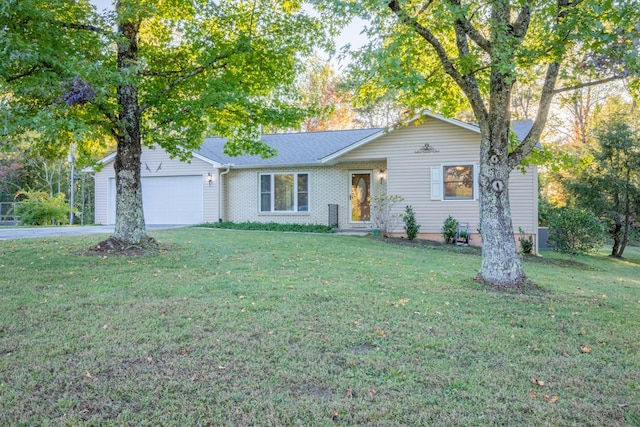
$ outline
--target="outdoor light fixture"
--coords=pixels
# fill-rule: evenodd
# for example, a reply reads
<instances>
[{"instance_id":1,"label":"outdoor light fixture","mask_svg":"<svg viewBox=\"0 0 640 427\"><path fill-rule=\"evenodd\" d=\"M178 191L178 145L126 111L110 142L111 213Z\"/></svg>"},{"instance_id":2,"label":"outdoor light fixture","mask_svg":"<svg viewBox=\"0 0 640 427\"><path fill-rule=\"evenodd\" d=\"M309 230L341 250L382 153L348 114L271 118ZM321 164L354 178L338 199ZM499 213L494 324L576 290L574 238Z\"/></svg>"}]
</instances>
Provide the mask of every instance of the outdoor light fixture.
<instances>
[{"instance_id":1,"label":"outdoor light fixture","mask_svg":"<svg viewBox=\"0 0 640 427\"><path fill-rule=\"evenodd\" d=\"M207 175L207 179L209 186L211 186L213 181L213 175L209 172Z\"/></svg>"},{"instance_id":2,"label":"outdoor light fixture","mask_svg":"<svg viewBox=\"0 0 640 427\"><path fill-rule=\"evenodd\" d=\"M385 170L380 170L379 172L380 182L382 183L384 181L385 177Z\"/></svg>"}]
</instances>

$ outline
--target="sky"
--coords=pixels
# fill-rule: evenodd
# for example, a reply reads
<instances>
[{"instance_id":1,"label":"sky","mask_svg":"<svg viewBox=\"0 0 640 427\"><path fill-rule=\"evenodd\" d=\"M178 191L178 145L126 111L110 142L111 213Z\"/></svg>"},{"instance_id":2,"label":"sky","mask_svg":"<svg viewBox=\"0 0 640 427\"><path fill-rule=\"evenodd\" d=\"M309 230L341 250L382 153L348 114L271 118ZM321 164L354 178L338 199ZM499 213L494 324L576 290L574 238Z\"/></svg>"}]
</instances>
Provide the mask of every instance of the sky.
<instances>
[{"instance_id":1,"label":"sky","mask_svg":"<svg viewBox=\"0 0 640 427\"><path fill-rule=\"evenodd\" d=\"M345 28L343 32L334 40L336 45L336 52L340 52L345 45L350 44L352 49L356 49L363 46L366 42L365 36L361 33L364 28L365 22L359 19L355 19L352 24ZM106 9L112 9L112 0L89 0L93 4L96 6L100 12ZM338 73L344 69L348 63L346 59L341 62L339 62L337 58L331 58L331 62L333 66ZM328 55L324 53L318 53L322 56L328 59Z\"/></svg>"}]
</instances>

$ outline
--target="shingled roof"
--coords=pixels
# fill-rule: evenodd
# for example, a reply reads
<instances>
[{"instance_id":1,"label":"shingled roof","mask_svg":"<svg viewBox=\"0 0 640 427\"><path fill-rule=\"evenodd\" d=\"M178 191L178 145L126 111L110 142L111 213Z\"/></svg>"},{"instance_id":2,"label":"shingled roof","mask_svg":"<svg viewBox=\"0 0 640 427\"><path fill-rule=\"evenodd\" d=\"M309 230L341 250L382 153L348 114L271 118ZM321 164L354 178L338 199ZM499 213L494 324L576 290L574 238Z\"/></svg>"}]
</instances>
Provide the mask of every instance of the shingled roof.
<instances>
[{"instance_id":1,"label":"shingled roof","mask_svg":"<svg viewBox=\"0 0 640 427\"><path fill-rule=\"evenodd\" d=\"M372 140L380 137L393 130L386 130L378 128L328 131L269 134L262 135L262 141L267 145L277 151L277 155L273 157L264 159L255 155L248 155L233 157L224 153L225 138L208 137L204 139L202 146L195 153L205 158L216 162L222 165L234 165L234 167L297 166L318 165L323 159L340 157L344 153L363 145ZM534 122L530 120L512 122L512 128L518 139L523 140L529 132ZM480 133L479 126L452 119L445 118L436 114L427 113L427 115L453 124Z\"/></svg>"},{"instance_id":2,"label":"shingled roof","mask_svg":"<svg viewBox=\"0 0 640 427\"><path fill-rule=\"evenodd\" d=\"M201 148L195 152L204 157L215 161L221 164L232 164L237 167L278 166L317 165L321 159L349 146L373 136L378 133L382 135L382 129L376 128L366 129L293 133L268 134L262 135L262 141L267 145L277 151L277 155L273 157L264 159L259 156L251 155L232 157L224 153L225 138L205 138Z\"/></svg>"}]
</instances>

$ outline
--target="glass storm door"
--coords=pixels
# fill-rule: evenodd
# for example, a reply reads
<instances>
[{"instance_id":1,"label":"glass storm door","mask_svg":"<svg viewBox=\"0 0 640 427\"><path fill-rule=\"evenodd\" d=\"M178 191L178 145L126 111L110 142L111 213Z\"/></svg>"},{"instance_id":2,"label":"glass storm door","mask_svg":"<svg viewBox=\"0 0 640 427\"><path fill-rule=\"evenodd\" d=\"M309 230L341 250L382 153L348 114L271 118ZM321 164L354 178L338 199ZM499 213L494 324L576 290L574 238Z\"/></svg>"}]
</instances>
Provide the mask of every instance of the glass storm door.
<instances>
[{"instance_id":1,"label":"glass storm door","mask_svg":"<svg viewBox=\"0 0 640 427\"><path fill-rule=\"evenodd\" d=\"M371 172L367 171L368 172L351 172L351 222L366 222L370 221L370 210L371 188Z\"/></svg>"}]
</instances>

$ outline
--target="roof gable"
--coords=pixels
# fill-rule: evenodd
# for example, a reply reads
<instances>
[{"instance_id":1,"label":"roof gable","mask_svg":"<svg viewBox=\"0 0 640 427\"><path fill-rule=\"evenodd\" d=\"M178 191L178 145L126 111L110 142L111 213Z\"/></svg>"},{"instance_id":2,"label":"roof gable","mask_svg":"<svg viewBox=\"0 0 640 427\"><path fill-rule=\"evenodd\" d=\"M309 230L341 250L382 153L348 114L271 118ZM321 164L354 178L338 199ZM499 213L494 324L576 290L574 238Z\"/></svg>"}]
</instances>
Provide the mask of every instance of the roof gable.
<instances>
[{"instance_id":1,"label":"roof gable","mask_svg":"<svg viewBox=\"0 0 640 427\"><path fill-rule=\"evenodd\" d=\"M350 145L323 158L320 162L324 163L331 164L337 161L339 157L351 152L364 145L384 135L392 132L407 124L405 124L387 130L378 135L373 138L367 138ZM409 124L414 123L424 117L428 117L439 120L464 129L480 134L480 129L478 125L465 122L455 119L445 117L439 114L433 113L429 111L425 111L425 112L406 123ZM512 122L512 129L519 141L522 141L528 134L533 124L531 120L517 121Z\"/></svg>"}]
</instances>

